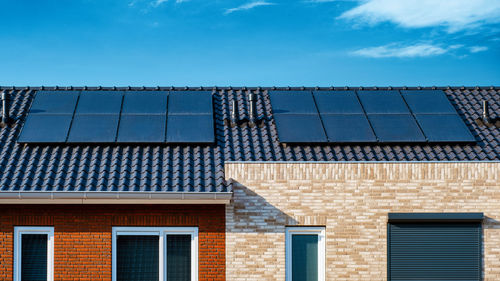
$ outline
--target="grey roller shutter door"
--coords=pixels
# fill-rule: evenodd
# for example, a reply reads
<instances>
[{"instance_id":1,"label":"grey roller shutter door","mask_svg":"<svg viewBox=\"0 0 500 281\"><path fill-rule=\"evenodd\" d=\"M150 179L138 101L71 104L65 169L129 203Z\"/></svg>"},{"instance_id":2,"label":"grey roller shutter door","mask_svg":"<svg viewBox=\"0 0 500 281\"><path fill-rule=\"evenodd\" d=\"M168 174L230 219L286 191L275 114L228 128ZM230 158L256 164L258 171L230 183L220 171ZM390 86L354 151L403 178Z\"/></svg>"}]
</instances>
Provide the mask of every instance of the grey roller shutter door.
<instances>
[{"instance_id":1,"label":"grey roller shutter door","mask_svg":"<svg viewBox=\"0 0 500 281\"><path fill-rule=\"evenodd\" d=\"M481 281L481 250L482 232L481 223L457 223L443 222L409 223L397 222L388 224L388 279L392 281L422 280L429 281L453 280L462 281Z\"/></svg>"}]
</instances>

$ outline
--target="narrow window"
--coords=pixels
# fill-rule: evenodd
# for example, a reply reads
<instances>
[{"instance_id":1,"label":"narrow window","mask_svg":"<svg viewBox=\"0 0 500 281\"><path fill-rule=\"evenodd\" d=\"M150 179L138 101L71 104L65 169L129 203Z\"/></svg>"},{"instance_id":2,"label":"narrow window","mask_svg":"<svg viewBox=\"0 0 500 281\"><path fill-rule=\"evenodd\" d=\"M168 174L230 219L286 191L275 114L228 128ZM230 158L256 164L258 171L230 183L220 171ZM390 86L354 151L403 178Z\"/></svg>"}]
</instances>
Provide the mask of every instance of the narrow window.
<instances>
[{"instance_id":1,"label":"narrow window","mask_svg":"<svg viewBox=\"0 0 500 281\"><path fill-rule=\"evenodd\" d=\"M325 263L325 229L322 227L290 227L286 229L286 277L287 281L325 281L325 271L324 267Z\"/></svg>"},{"instance_id":2,"label":"narrow window","mask_svg":"<svg viewBox=\"0 0 500 281\"><path fill-rule=\"evenodd\" d=\"M141 227L139 228L131 227L115 227L113 230L113 280L118 281L138 280L145 281L156 281L160 280L175 281L193 281L197 280L198 274L198 265L197 252L198 244L197 239L198 233L197 228L188 227L172 228Z\"/></svg>"},{"instance_id":3,"label":"narrow window","mask_svg":"<svg viewBox=\"0 0 500 281\"><path fill-rule=\"evenodd\" d=\"M15 236L14 245L15 249L14 258L14 280L19 281L23 281L27 280L32 281L53 281L53 227L15 227Z\"/></svg>"}]
</instances>

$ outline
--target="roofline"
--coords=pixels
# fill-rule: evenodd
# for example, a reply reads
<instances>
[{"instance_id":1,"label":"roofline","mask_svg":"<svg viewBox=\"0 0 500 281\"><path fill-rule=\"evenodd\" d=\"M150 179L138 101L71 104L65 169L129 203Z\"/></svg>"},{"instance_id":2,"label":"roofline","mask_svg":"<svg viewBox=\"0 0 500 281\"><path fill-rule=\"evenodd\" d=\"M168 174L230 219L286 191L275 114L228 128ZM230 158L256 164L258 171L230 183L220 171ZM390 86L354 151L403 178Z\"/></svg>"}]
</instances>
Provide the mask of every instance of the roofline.
<instances>
[{"instance_id":1,"label":"roofline","mask_svg":"<svg viewBox=\"0 0 500 281\"><path fill-rule=\"evenodd\" d=\"M141 86L60 86L4 86L0 85L0 91L5 90L9 91L10 90L116 90L120 91L127 90L138 90L153 91L157 90L168 91L195 91L199 90L204 91L227 90L496 90L500 89L500 86L496 86L492 85L488 86L485 85L481 86L478 85L474 86L306 86L240 86L236 87L228 86L201 86L197 87L177 86L155 86L151 87Z\"/></svg>"},{"instance_id":2,"label":"roofline","mask_svg":"<svg viewBox=\"0 0 500 281\"><path fill-rule=\"evenodd\" d=\"M0 193L0 204L229 204L232 197L232 192L100 192L96 191L92 192L70 192L66 191L52 192L33 192L29 191L23 192L12 192L6 191Z\"/></svg>"},{"instance_id":3,"label":"roofline","mask_svg":"<svg viewBox=\"0 0 500 281\"><path fill-rule=\"evenodd\" d=\"M482 160L460 161L440 161L435 160L431 161L225 161L225 164L454 164L465 164L469 163L478 164L496 164L494 163L500 164L500 160Z\"/></svg>"}]
</instances>

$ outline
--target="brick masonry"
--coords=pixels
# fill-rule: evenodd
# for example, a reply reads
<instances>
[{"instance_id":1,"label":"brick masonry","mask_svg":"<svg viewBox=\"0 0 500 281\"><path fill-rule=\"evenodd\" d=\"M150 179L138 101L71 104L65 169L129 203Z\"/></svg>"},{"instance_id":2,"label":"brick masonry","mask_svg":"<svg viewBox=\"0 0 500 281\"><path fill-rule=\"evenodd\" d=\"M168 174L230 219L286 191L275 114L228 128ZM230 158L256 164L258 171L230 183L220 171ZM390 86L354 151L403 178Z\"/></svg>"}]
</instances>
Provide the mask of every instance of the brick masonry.
<instances>
[{"instance_id":1,"label":"brick masonry","mask_svg":"<svg viewBox=\"0 0 500 281\"><path fill-rule=\"evenodd\" d=\"M387 280L387 213L392 212L484 212L486 218L483 224L483 268L485 281L500 281L500 162L420 163L229 163L225 165L227 179L233 179L234 196L231 205L226 206L226 254L227 280L285 280L285 225L317 225L326 227L326 280Z\"/></svg>"},{"instance_id":2,"label":"brick masonry","mask_svg":"<svg viewBox=\"0 0 500 281\"><path fill-rule=\"evenodd\" d=\"M0 280L13 280L13 234L14 226L54 226L54 280L111 280L112 226L197 226L199 230L199 280L225 280L225 221L223 205L114 205L107 206L98 205L0 205Z\"/></svg>"}]
</instances>

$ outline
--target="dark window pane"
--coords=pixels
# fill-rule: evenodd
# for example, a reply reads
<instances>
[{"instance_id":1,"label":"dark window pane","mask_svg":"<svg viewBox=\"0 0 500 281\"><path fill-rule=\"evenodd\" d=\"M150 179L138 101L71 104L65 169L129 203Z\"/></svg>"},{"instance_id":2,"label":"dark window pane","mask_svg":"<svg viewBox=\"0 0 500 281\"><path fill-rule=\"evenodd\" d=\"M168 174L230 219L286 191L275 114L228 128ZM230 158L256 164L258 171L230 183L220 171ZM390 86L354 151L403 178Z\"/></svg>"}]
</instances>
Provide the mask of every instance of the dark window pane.
<instances>
[{"instance_id":1,"label":"dark window pane","mask_svg":"<svg viewBox=\"0 0 500 281\"><path fill-rule=\"evenodd\" d=\"M358 91L358 95L365 110L367 114L398 114L409 113L409 110L405 102L402 97L398 91L380 91Z\"/></svg>"},{"instance_id":2,"label":"dark window pane","mask_svg":"<svg viewBox=\"0 0 500 281\"><path fill-rule=\"evenodd\" d=\"M118 281L159 281L159 236L118 236L116 245L117 249L117 271L116 273Z\"/></svg>"},{"instance_id":3,"label":"dark window pane","mask_svg":"<svg viewBox=\"0 0 500 281\"><path fill-rule=\"evenodd\" d=\"M191 235L167 235L167 281L191 281Z\"/></svg>"},{"instance_id":4,"label":"dark window pane","mask_svg":"<svg viewBox=\"0 0 500 281\"><path fill-rule=\"evenodd\" d=\"M318 281L318 235L306 235L301 234L299 235L292 235L292 281Z\"/></svg>"},{"instance_id":5,"label":"dark window pane","mask_svg":"<svg viewBox=\"0 0 500 281\"><path fill-rule=\"evenodd\" d=\"M21 249L21 281L38 281L47 280L47 250L48 236L45 234L22 234Z\"/></svg>"}]
</instances>

